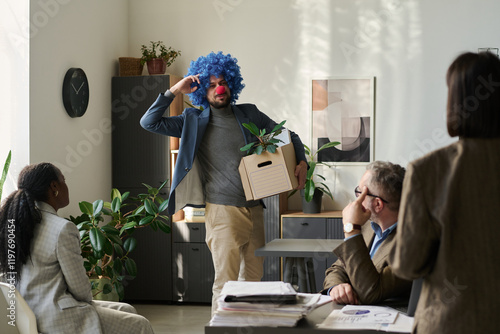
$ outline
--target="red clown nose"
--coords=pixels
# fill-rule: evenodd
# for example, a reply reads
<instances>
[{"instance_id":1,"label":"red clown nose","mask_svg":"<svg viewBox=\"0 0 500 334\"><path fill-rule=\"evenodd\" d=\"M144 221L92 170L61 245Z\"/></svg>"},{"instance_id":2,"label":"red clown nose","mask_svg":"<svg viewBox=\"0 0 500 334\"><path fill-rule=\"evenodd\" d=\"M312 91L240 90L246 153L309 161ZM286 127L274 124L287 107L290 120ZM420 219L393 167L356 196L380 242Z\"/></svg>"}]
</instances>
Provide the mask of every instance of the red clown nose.
<instances>
[{"instance_id":1,"label":"red clown nose","mask_svg":"<svg viewBox=\"0 0 500 334\"><path fill-rule=\"evenodd\" d=\"M218 86L216 89L216 93L219 95L224 94L226 90L224 86Z\"/></svg>"}]
</instances>

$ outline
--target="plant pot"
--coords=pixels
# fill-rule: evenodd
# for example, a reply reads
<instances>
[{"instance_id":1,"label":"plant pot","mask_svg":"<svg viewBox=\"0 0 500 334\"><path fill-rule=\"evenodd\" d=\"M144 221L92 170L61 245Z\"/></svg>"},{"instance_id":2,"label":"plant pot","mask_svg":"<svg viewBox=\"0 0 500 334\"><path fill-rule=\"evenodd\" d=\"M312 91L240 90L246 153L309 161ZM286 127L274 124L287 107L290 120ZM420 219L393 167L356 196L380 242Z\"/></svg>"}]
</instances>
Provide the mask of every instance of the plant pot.
<instances>
[{"instance_id":1,"label":"plant pot","mask_svg":"<svg viewBox=\"0 0 500 334\"><path fill-rule=\"evenodd\" d=\"M102 291L103 289L105 284L111 284L111 282L109 278L97 278L93 279L89 279L90 282L96 282L94 285L94 289L92 289L92 293L93 297L94 300L113 301L118 302L119 300L119 296L115 288L113 287L111 292L106 294L105 295Z\"/></svg>"},{"instance_id":2,"label":"plant pot","mask_svg":"<svg viewBox=\"0 0 500 334\"><path fill-rule=\"evenodd\" d=\"M302 208L304 213L312 214L319 213L321 212L321 208L322 202L323 192L320 190L316 188L312 199L310 202L306 202L304 194L304 190L301 190L302 202Z\"/></svg>"},{"instance_id":3,"label":"plant pot","mask_svg":"<svg viewBox=\"0 0 500 334\"><path fill-rule=\"evenodd\" d=\"M143 65L141 65L140 58L128 57L119 57L119 76L138 76L142 74L143 69Z\"/></svg>"},{"instance_id":4,"label":"plant pot","mask_svg":"<svg viewBox=\"0 0 500 334\"><path fill-rule=\"evenodd\" d=\"M165 74L166 70L166 61L160 58L156 58L146 62L148 63L147 64L148 72L150 75L161 74Z\"/></svg>"}]
</instances>

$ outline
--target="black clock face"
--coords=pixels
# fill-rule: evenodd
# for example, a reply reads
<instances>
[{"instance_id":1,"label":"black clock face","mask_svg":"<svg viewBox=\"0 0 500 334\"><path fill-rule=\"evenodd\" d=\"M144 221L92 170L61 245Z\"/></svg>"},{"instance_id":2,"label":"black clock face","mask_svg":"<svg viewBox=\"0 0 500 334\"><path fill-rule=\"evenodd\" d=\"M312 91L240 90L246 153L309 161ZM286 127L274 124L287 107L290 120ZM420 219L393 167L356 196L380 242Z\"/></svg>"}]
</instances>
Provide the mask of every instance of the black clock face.
<instances>
[{"instance_id":1,"label":"black clock face","mask_svg":"<svg viewBox=\"0 0 500 334\"><path fill-rule=\"evenodd\" d=\"M69 116L74 117L81 117L86 112L89 101L89 87L87 78L85 72L79 68L70 68L66 74L63 83L63 91L62 93L64 106Z\"/></svg>"}]
</instances>

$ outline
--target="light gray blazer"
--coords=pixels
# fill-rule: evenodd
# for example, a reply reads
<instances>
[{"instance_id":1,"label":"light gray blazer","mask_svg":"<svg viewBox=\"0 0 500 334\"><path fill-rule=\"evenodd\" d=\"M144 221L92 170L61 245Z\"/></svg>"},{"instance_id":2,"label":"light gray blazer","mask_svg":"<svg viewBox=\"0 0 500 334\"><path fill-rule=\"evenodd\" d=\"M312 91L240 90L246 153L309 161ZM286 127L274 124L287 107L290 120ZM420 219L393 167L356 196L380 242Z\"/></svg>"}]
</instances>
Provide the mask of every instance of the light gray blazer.
<instances>
[{"instance_id":1,"label":"light gray blazer","mask_svg":"<svg viewBox=\"0 0 500 334\"><path fill-rule=\"evenodd\" d=\"M98 313L90 303L92 299L90 283L86 275L81 254L79 232L73 223L57 216L56 211L49 205L43 202L37 202L37 206L42 212L42 221L35 229L31 247L31 259L23 266L21 280L17 287L19 291L35 314L37 319L38 331L44 333L102 333Z\"/></svg>"}]
</instances>

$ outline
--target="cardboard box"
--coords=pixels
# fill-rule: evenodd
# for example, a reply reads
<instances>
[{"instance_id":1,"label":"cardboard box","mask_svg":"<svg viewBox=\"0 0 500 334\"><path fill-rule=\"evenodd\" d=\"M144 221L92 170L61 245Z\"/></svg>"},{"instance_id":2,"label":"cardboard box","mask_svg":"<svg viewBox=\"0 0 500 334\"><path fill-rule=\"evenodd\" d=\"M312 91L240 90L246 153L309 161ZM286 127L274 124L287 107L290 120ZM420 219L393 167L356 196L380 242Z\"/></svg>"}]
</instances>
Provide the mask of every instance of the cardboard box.
<instances>
[{"instance_id":1,"label":"cardboard box","mask_svg":"<svg viewBox=\"0 0 500 334\"><path fill-rule=\"evenodd\" d=\"M255 200L260 199L288 191L295 189L298 185L298 181L294 174L296 165L296 159L293 144L290 143L277 148L275 153L264 152L259 155L254 154L242 158L239 167L239 171L247 200Z\"/></svg>"}]
</instances>

